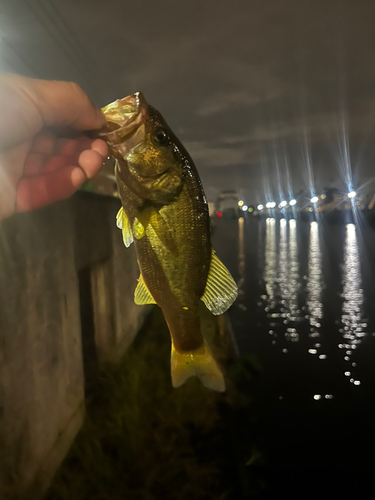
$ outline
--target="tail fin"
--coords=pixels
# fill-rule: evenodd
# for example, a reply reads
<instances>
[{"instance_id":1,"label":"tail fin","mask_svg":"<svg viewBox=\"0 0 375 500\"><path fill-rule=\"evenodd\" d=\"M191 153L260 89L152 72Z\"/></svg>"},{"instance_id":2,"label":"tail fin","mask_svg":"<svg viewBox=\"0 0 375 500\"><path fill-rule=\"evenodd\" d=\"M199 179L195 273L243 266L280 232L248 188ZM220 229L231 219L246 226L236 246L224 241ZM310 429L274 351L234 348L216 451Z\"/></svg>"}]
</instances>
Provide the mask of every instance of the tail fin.
<instances>
[{"instance_id":1,"label":"tail fin","mask_svg":"<svg viewBox=\"0 0 375 500\"><path fill-rule=\"evenodd\" d=\"M193 352L181 353L175 349L172 340L171 361L171 367L172 385L176 388L182 385L186 380L192 376L197 376L205 387L221 392L225 392L225 383L224 378L213 356L209 347L206 343L200 348Z\"/></svg>"}]
</instances>

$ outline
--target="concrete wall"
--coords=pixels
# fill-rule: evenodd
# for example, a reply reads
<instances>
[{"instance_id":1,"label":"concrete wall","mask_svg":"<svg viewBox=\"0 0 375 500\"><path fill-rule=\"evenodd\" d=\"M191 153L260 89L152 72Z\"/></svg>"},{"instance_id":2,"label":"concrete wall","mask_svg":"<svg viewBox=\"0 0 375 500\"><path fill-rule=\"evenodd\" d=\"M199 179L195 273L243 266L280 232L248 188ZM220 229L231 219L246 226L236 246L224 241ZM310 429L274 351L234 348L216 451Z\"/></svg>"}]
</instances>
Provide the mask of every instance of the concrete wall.
<instances>
[{"instance_id":1,"label":"concrete wall","mask_svg":"<svg viewBox=\"0 0 375 500\"><path fill-rule=\"evenodd\" d=\"M16 215L0 224L0 499L27 498L38 498L46 488L80 427L84 416L84 395L96 373L100 362L116 361L132 340L149 309L134 305L133 297L138 271L133 247L128 250L123 246L121 232L115 225L115 216L120 205L119 200L81 192L69 200L33 213Z\"/></svg>"}]
</instances>

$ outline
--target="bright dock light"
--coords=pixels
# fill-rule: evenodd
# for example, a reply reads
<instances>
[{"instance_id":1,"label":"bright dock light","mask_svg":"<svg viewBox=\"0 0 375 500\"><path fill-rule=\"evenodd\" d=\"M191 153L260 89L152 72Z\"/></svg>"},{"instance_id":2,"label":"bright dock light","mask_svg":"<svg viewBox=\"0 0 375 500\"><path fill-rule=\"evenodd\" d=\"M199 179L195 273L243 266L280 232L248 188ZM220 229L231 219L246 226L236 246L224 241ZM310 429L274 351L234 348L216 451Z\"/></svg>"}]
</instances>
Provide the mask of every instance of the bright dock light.
<instances>
[{"instance_id":1,"label":"bright dock light","mask_svg":"<svg viewBox=\"0 0 375 500\"><path fill-rule=\"evenodd\" d=\"M296 205L297 201L295 199L291 199L293 200L290 200L289 205L292 206Z\"/></svg>"},{"instance_id":2,"label":"bright dock light","mask_svg":"<svg viewBox=\"0 0 375 500\"><path fill-rule=\"evenodd\" d=\"M243 204L241 208L243 212L244 210L244 212L248 210L248 206L244 204L244 206Z\"/></svg>"},{"instance_id":3,"label":"bright dock light","mask_svg":"<svg viewBox=\"0 0 375 500\"><path fill-rule=\"evenodd\" d=\"M287 202L284 200L280 202L279 207L280 208L282 208L287 206Z\"/></svg>"},{"instance_id":4,"label":"bright dock light","mask_svg":"<svg viewBox=\"0 0 375 500\"><path fill-rule=\"evenodd\" d=\"M358 194L354 191L352 191L348 193L348 198L352 198L356 197L356 194Z\"/></svg>"},{"instance_id":5,"label":"bright dock light","mask_svg":"<svg viewBox=\"0 0 375 500\"><path fill-rule=\"evenodd\" d=\"M257 210L260 211L264 209L264 206L261 204L260 204L257 206Z\"/></svg>"},{"instance_id":6,"label":"bright dock light","mask_svg":"<svg viewBox=\"0 0 375 500\"><path fill-rule=\"evenodd\" d=\"M244 201L243 200L239 200L238 202L238 206L241 207L244 205Z\"/></svg>"},{"instance_id":7,"label":"bright dock light","mask_svg":"<svg viewBox=\"0 0 375 500\"><path fill-rule=\"evenodd\" d=\"M319 199L317 196L313 196L315 197L312 197L310 201L312 201L310 202L314 204L316 203L320 200Z\"/></svg>"},{"instance_id":8,"label":"bright dock light","mask_svg":"<svg viewBox=\"0 0 375 500\"><path fill-rule=\"evenodd\" d=\"M267 208L275 208L276 204L275 202L271 201L272 202L267 202L266 207Z\"/></svg>"}]
</instances>

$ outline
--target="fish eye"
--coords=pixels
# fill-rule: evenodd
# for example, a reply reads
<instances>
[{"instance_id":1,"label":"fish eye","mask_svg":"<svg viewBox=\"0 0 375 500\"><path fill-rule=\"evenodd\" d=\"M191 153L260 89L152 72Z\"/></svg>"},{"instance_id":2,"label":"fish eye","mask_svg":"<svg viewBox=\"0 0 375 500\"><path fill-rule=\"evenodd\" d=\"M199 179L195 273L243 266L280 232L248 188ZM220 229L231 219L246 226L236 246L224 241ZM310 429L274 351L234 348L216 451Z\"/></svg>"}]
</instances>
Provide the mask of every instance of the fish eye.
<instances>
[{"instance_id":1,"label":"fish eye","mask_svg":"<svg viewBox=\"0 0 375 500\"><path fill-rule=\"evenodd\" d=\"M163 129L158 129L154 132L153 136L156 142L160 145L165 145L168 141L168 137L166 133Z\"/></svg>"}]
</instances>

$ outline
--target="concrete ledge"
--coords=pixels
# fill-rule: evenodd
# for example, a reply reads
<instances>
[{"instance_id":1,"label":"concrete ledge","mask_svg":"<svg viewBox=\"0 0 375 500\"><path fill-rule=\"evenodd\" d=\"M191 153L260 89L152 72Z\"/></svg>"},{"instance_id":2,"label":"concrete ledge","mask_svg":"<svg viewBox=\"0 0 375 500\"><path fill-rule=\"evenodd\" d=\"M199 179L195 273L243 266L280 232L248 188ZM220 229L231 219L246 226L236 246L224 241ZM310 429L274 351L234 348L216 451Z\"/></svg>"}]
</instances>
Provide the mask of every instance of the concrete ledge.
<instances>
[{"instance_id":1,"label":"concrete ledge","mask_svg":"<svg viewBox=\"0 0 375 500\"><path fill-rule=\"evenodd\" d=\"M82 403L73 416L65 429L61 431L49 454L45 458L41 466L36 473L32 484L26 496L25 494L20 500L39 500L47 490L52 480L54 475L67 453L83 423L85 413L84 408L84 404Z\"/></svg>"},{"instance_id":2,"label":"concrete ledge","mask_svg":"<svg viewBox=\"0 0 375 500\"><path fill-rule=\"evenodd\" d=\"M121 232L116 226L116 216L120 203L118 199L80 192L70 199L31 213L17 214L0 224L0 500L39 500L69 448L83 421L84 395L101 362L116 362L131 342L142 324L149 308L134 305L134 291L139 274L134 248L125 249Z\"/></svg>"}]
</instances>

